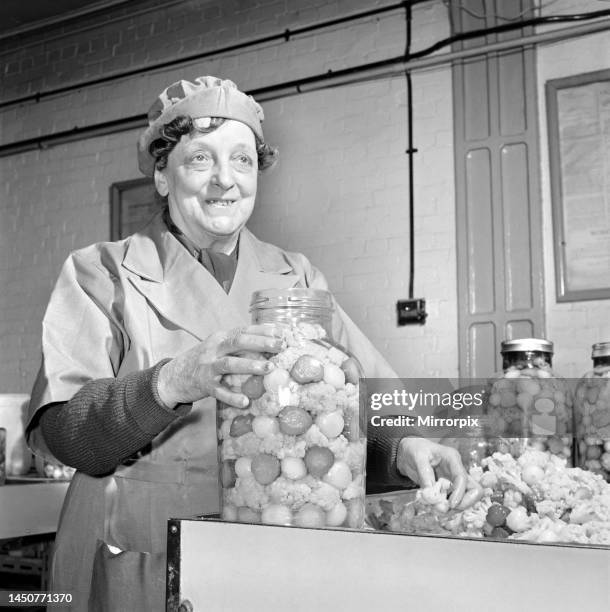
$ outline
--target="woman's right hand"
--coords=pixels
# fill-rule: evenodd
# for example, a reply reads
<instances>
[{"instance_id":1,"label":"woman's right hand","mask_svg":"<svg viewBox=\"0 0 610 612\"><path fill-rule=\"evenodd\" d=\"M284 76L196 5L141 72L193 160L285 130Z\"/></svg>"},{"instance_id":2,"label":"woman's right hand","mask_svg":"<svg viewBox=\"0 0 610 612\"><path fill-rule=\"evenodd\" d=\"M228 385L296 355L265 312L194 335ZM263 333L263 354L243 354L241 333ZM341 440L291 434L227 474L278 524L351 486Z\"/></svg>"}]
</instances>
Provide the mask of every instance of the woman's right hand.
<instances>
[{"instance_id":1,"label":"woman's right hand","mask_svg":"<svg viewBox=\"0 0 610 612\"><path fill-rule=\"evenodd\" d=\"M163 366L159 372L157 386L159 397L167 407L173 408L180 403L189 403L208 397L213 397L226 404L240 408L247 406L249 401L245 395L231 390L222 383L222 377L228 374L265 375L273 370L274 364L268 361L239 355L246 353L278 353L282 346L282 340L279 328L273 325L263 324L234 329L228 332L216 332L191 349L177 356Z\"/></svg>"}]
</instances>

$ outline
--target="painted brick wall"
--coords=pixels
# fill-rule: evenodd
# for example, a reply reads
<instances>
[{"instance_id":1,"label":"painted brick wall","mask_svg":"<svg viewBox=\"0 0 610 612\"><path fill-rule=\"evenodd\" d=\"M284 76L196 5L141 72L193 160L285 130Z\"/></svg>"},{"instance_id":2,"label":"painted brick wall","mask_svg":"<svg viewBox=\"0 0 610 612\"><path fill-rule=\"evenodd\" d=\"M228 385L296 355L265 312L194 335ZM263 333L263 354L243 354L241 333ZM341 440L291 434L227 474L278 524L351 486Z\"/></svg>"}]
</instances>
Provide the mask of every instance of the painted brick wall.
<instances>
[{"instance_id":1,"label":"painted brick wall","mask_svg":"<svg viewBox=\"0 0 610 612\"><path fill-rule=\"evenodd\" d=\"M547 337L555 342L555 353L554 364L556 371L567 377L579 377L591 367L591 344L610 340L610 300L600 300L558 303L556 299L551 199L547 126L546 121L540 121L541 178L543 213L545 286L546 302L546 319ZM538 78L539 112L541 117L546 117L545 83L549 80L605 69L610 65L610 54L609 35L607 31L601 33L541 46L538 50ZM561 0L548 6L547 12L554 14L563 13L577 13L608 8L607 3L587 1Z\"/></svg>"},{"instance_id":2,"label":"painted brick wall","mask_svg":"<svg viewBox=\"0 0 610 612\"><path fill-rule=\"evenodd\" d=\"M395 301L408 296L408 234L405 79L384 79L265 102L267 138L281 149L281 164L261 180L258 205L250 226L260 237L305 254L323 270L343 306L403 376L457 375L457 335L451 87L449 68L414 73L415 144L419 149L415 166L416 221L416 295L426 298L430 315L426 327L395 327ZM61 264L70 251L109 236L109 185L138 177L135 155L136 129L0 159L0 392L29 392L38 366L42 314ZM93 77L216 48L385 4L354 0L164 2L144 0L96 17L0 43L0 90L4 100ZM405 42L404 15L399 11L275 43L197 61L56 96L0 109L0 139L5 143L97 122L143 113L160 90L179 78L211 73L235 80L242 88L251 89L402 54ZM448 34L447 14L442 1L416 5L413 49L423 48Z\"/></svg>"}]
</instances>

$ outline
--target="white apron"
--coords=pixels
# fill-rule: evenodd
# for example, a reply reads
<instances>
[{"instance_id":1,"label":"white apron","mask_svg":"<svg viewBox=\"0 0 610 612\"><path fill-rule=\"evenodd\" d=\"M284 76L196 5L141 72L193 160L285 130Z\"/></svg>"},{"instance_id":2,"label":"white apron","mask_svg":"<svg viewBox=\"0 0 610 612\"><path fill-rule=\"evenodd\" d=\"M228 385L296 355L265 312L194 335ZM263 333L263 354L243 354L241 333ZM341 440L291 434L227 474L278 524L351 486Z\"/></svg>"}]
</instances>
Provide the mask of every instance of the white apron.
<instances>
[{"instance_id":1,"label":"white apron","mask_svg":"<svg viewBox=\"0 0 610 612\"><path fill-rule=\"evenodd\" d=\"M166 228L159 213L144 230L120 242L94 244L71 255L63 266L43 321L43 362L32 395L28 440L35 453L50 455L35 421L37 411L49 403L68 401L88 380L119 376L146 368L186 350L213 333L249 324L249 304L252 291L268 288L308 287L327 289L326 280L304 257L259 241L246 228L241 232L237 270L230 292L226 294L211 274L199 264ZM71 592L74 599L69 610L148 611L165 610L165 556L168 518L217 513L218 497L215 401L208 399L195 403L190 413L179 418L153 440L150 452L117 468L110 476L96 477L76 472L64 503L56 543L51 582L54 592ZM333 319L334 337L359 358L367 376L394 377L394 372L338 306Z\"/></svg>"}]
</instances>

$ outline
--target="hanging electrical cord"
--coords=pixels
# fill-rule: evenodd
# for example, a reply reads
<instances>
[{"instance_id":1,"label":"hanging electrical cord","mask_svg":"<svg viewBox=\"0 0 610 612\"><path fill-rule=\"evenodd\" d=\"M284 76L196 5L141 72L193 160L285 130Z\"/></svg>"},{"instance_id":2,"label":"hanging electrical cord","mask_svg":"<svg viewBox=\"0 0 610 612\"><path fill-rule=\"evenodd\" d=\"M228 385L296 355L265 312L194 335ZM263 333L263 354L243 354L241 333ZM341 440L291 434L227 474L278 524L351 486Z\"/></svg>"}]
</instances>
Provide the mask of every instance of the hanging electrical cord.
<instances>
[{"instance_id":1,"label":"hanging electrical cord","mask_svg":"<svg viewBox=\"0 0 610 612\"><path fill-rule=\"evenodd\" d=\"M414 155L417 151L413 144L413 108L411 70L408 66L411 57L412 25L412 18L411 3L407 2L405 6L405 13L406 39L403 60L407 67L404 72L406 89L407 138L407 148L405 152L408 156L408 167L409 193L408 197L409 215L409 279L408 300L398 300L396 304L398 326L413 324L424 325L427 317L424 298L414 299L415 249L415 219L414 210L415 206L414 187Z\"/></svg>"},{"instance_id":2,"label":"hanging electrical cord","mask_svg":"<svg viewBox=\"0 0 610 612\"><path fill-rule=\"evenodd\" d=\"M415 251L414 243L415 241L414 220L414 155L417 151L413 145L413 110L411 70L405 69L407 117L408 143L406 152L408 156L409 196L409 284L408 295L411 300L414 296ZM406 27L406 39L404 57L406 63L410 60L412 21L412 12L410 3L406 3L405 11Z\"/></svg>"}]
</instances>

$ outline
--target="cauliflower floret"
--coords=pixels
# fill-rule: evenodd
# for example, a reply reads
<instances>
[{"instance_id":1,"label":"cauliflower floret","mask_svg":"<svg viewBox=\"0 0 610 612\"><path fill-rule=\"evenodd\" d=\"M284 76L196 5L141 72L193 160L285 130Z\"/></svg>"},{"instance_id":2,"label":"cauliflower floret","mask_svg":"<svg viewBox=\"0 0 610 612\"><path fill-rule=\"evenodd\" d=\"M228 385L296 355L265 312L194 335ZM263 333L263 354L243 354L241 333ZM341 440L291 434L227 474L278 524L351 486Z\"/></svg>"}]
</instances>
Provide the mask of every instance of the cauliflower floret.
<instances>
[{"instance_id":1,"label":"cauliflower floret","mask_svg":"<svg viewBox=\"0 0 610 612\"><path fill-rule=\"evenodd\" d=\"M326 336L326 332L323 327L317 324L299 323L295 326L285 327L282 330L282 334L285 345L289 347L302 345L306 340L316 340L324 338Z\"/></svg>"},{"instance_id":2,"label":"cauliflower floret","mask_svg":"<svg viewBox=\"0 0 610 612\"><path fill-rule=\"evenodd\" d=\"M542 500L536 503L536 508L537 512L541 517L558 518L563 514L565 507L558 507L557 503L551 500Z\"/></svg>"},{"instance_id":3,"label":"cauliflower floret","mask_svg":"<svg viewBox=\"0 0 610 612\"><path fill-rule=\"evenodd\" d=\"M273 417L277 416L283 408L283 406L279 399L278 393L265 392L261 397L251 402L251 405L250 409L252 413L257 416L262 415Z\"/></svg>"},{"instance_id":4,"label":"cauliflower floret","mask_svg":"<svg viewBox=\"0 0 610 612\"><path fill-rule=\"evenodd\" d=\"M302 458L305 456L306 446L305 440L299 440L294 436L285 435L281 433L277 433L265 437L260 442L260 452L271 454L281 459L288 457L295 457Z\"/></svg>"},{"instance_id":5,"label":"cauliflower floret","mask_svg":"<svg viewBox=\"0 0 610 612\"><path fill-rule=\"evenodd\" d=\"M518 491L510 489L505 492L504 497L504 505L509 508L516 508L520 505L523 500L522 494Z\"/></svg>"},{"instance_id":6,"label":"cauliflower floret","mask_svg":"<svg viewBox=\"0 0 610 612\"><path fill-rule=\"evenodd\" d=\"M235 438L228 437L222 441L220 449L220 457L222 461L227 460L236 459L238 456L235 450L234 446Z\"/></svg>"},{"instance_id":7,"label":"cauliflower floret","mask_svg":"<svg viewBox=\"0 0 610 612\"><path fill-rule=\"evenodd\" d=\"M336 391L335 400L337 408L341 409L344 413L349 414L358 414L359 410L359 396L355 394L348 395L344 387Z\"/></svg>"},{"instance_id":8,"label":"cauliflower floret","mask_svg":"<svg viewBox=\"0 0 610 612\"><path fill-rule=\"evenodd\" d=\"M311 493L309 501L318 505L327 511L331 510L340 500L341 496L339 490L327 483L320 483Z\"/></svg>"},{"instance_id":9,"label":"cauliflower floret","mask_svg":"<svg viewBox=\"0 0 610 612\"><path fill-rule=\"evenodd\" d=\"M332 451L334 455L337 460L344 460L345 456L349 443L347 439L342 435L340 435L336 438L328 442L328 448Z\"/></svg>"},{"instance_id":10,"label":"cauliflower floret","mask_svg":"<svg viewBox=\"0 0 610 612\"><path fill-rule=\"evenodd\" d=\"M254 455L260 452L261 440L253 432L249 432L242 435L237 438L233 438L232 446L236 456L249 456ZM231 459L236 457L227 457Z\"/></svg>"},{"instance_id":11,"label":"cauliflower floret","mask_svg":"<svg viewBox=\"0 0 610 612\"><path fill-rule=\"evenodd\" d=\"M549 461L549 453L544 451L534 450L527 450L520 456L517 462L521 468L530 465L535 465L544 469L545 469Z\"/></svg>"},{"instance_id":12,"label":"cauliflower floret","mask_svg":"<svg viewBox=\"0 0 610 612\"><path fill-rule=\"evenodd\" d=\"M354 394L357 398L359 393L359 388L357 384L349 383L351 382L346 382L345 385L345 392L348 397L354 396Z\"/></svg>"},{"instance_id":13,"label":"cauliflower floret","mask_svg":"<svg viewBox=\"0 0 610 612\"><path fill-rule=\"evenodd\" d=\"M463 511L461 516L465 530L469 532L474 531L480 531L483 527L486 521L486 517L490 504L491 503L481 500L471 507Z\"/></svg>"},{"instance_id":14,"label":"cauliflower floret","mask_svg":"<svg viewBox=\"0 0 610 612\"><path fill-rule=\"evenodd\" d=\"M346 462L352 472L358 473L363 470L365 463L365 457L366 447L364 442L357 441L348 444L343 453L342 459Z\"/></svg>"},{"instance_id":15,"label":"cauliflower floret","mask_svg":"<svg viewBox=\"0 0 610 612\"><path fill-rule=\"evenodd\" d=\"M434 505L442 503L447 500L447 493L451 485L450 481L444 478L440 478L432 485L418 490L416 496L416 500L426 504Z\"/></svg>"},{"instance_id":16,"label":"cauliflower floret","mask_svg":"<svg viewBox=\"0 0 610 612\"><path fill-rule=\"evenodd\" d=\"M273 503L281 504L289 506L293 510L297 510L308 501L311 493L311 487L301 480L293 481L281 476L268 486L269 496Z\"/></svg>"},{"instance_id":17,"label":"cauliflower floret","mask_svg":"<svg viewBox=\"0 0 610 612\"><path fill-rule=\"evenodd\" d=\"M315 323L311 323L301 322L296 325L298 332L303 338L308 339L321 339L325 338L327 334L325 329L322 325Z\"/></svg>"},{"instance_id":18,"label":"cauliflower floret","mask_svg":"<svg viewBox=\"0 0 610 612\"><path fill-rule=\"evenodd\" d=\"M328 363L328 349L323 345L313 341L306 341L302 343L300 348L301 354L306 355L313 357L323 363Z\"/></svg>"},{"instance_id":19,"label":"cauliflower floret","mask_svg":"<svg viewBox=\"0 0 610 612\"><path fill-rule=\"evenodd\" d=\"M294 364L302 354L302 350L297 346L290 346L270 358L270 361L274 363L278 367L285 370L290 371Z\"/></svg>"},{"instance_id":20,"label":"cauliflower floret","mask_svg":"<svg viewBox=\"0 0 610 612\"><path fill-rule=\"evenodd\" d=\"M480 478L475 478L481 485L482 487L492 489L497 485L498 479L496 475L491 472L485 472L481 474ZM473 469L469 470L472 476Z\"/></svg>"},{"instance_id":21,"label":"cauliflower floret","mask_svg":"<svg viewBox=\"0 0 610 612\"><path fill-rule=\"evenodd\" d=\"M277 455L279 459L283 459L289 457L304 458L306 451L306 444L305 440L299 440L294 436L285 436L283 448L278 451Z\"/></svg>"},{"instance_id":22,"label":"cauliflower floret","mask_svg":"<svg viewBox=\"0 0 610 612\"><path fill-rule=\"evenodd\" d=\"M320 413L331 412L337 409L337 401L336 399L337 393L334 387L324 382L320 381L315 383L310 383L302 386L300 392L299 406L311 413L313 417Z\"/></svg>"},{"instance_id":23,"label":"cauliflower floret","mask_svg":"<svg viewBox=\"0 0 610 612\"><path fill-rule=\"evenodd\" d=\"M353 479L343 492L342 497L344 500L348 500L363 496L364 492L364 479L363 475L358 475Z\"/></svg>"},{"instance_id":24,"label":"cauliflower floret","mask_svg":"<svg viewBox=\"0 0 610 612\"><path fill-rule=\"evenodd\" d=\"M245 476L243 477L238 477L234 488L229 490L228 495L230 502L237 506L247 506L255 510L259 510L269 504L269 497L264 486L258 483L253 476Z\"/></svg>"},{"instance_id":25,"label":"cauliflower floret","mask_svg":"<svg viewBox=\"0 0 610 612\"><path fill-rule=\"evenodd\" d=\"M332 346L328 351L327 356L328 361L340 367L344 361L348 359L348 356L337 348Z\"/></svg>"},{"instance_id":26,"label":"cauliflower floret","mask_svg":"<svg viewBox=\"0 0 610 612\"><path fill-rule=\"evenodd\" d=\"M312 424L303 436L304 439L308 448L314 446L328 447L329 443L328 437L324 435L316 424Z\"/></svg>"}]
</instances>

